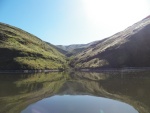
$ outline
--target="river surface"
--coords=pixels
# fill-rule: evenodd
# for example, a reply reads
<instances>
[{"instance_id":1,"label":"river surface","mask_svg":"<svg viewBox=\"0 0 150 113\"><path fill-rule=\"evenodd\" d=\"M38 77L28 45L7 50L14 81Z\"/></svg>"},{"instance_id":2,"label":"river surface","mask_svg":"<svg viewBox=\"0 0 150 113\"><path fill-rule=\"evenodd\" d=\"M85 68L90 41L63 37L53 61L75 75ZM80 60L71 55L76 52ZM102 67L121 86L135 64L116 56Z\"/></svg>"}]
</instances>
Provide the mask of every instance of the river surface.
<instances>
[{"instance_id":1,"label":"river surface","mask_svg":"<svg viewBox=\"0 0 150 113\"><path fill-rule=\"evenodd\" d=\"M42 73L32 74L0 74L0 113L150 113L150 71L145 71L139 70L133 71L129 71L108 71L96 73L97 72L69 72L71 73L63 72Z\"/></svg>"}]
</instances>

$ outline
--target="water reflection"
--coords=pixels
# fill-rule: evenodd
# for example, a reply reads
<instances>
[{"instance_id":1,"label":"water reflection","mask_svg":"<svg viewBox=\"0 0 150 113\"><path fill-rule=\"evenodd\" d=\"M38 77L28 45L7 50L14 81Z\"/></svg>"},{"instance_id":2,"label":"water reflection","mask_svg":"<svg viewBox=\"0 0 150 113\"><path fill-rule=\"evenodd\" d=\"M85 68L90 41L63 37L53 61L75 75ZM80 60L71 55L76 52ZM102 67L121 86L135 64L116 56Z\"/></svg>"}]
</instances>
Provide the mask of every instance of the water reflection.
<instances>
[{"instance_id":1,"label":"water reflection","mask_svg":"<svg viewBox=\"0 0 150 113\"><path fill-rule=\"evenodd\" d=\"M49 98L44 99L36 103L31 105L21 112L22 113L138 113L134 108L129 105L115 100L99 97L84 95L73 96L67 95L60 96L56 95Z\"/></svg>"},{"instance_id":2,"label":"water reflection","mask_svg":"<svg viewBox=\"0 0 150 113\"><path fill-rule=\"evenodd\" d=\"M119 105L123 104L122 102L126 103L127 106L132 105L128 108L133 108L135 111L130 110L129 112L125 109L119 112L123 113L123 111L126 111L126 113L133 113L137 113L136 110L140 113L150 113L150 92L149 88L150 84L150 80L149 71L137 71L135 72L107 72L95 73L73 72L69 74L67 73L49 73L27 74L0 74L0 109L0 113L19 113L21 112L24 113L27 109L28 113L37 113L35 112L29 112L30 110L29 108L36 103L40 104L42 107L46 106L45 104L41 105L40 100L44 99L44 98L48 99L59 98L59 99L63 97L64 100L73 101L67 96L71 95L76 98L83 97L76 102L81 103L84 99L93 105L93 110L96 105L93 103L98 103L103 106L109 105L109 102L104 100L107 98L111 101L111 105L116 105L112 103L115 100L120 101ZM99 111L94 113L104 113L104 108L100 111L99 107L95 108ZM100 101L94 101L94 99L99 97ZM114 106L113 110L118 110ZM108 111L105 113L114 113ZM91 101L92 102L88 101L92 97ZM63 94L65 96L59 96ZM82 104L81 107L84 109ZM68 106L70 104L67 102Z\"/></svg>"},{"instance_id":3,"label":"water reflection","mask_svg":"<svg viewBox=\"0 0 150 113\"><path fill-rule=\"evenodd\" d=\"M20 113L24 108L33 103L44 98L55 94L63 84L69 76L64 73L40 73L38 74L19 74L15 75L9 74L1 74L0 77L0 113Z\"/></svg>"}]
</instances>

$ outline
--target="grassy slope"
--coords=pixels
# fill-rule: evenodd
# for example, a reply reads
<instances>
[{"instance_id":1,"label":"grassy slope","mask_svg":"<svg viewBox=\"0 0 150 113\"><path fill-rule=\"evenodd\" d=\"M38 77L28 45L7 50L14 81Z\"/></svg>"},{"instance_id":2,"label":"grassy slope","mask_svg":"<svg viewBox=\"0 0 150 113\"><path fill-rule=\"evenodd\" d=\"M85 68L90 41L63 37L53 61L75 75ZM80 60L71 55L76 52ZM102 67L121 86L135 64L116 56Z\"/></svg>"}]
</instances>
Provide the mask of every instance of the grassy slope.
<instances>
[{"instance_id":1,"label":"grassy slope","mask_svg":"<svg viewBox=\"0 0 150 113\"><path fill-rule=\"evenodd\" d=\"M150 18L146 18L141 21L129 27L123 31L116 34L104 40L103 40L92 46L91 46L82 52L75 56L75 57L70 64L72 66L78 68L96 68L109 67L114 68L127 67L150 67L150 57L149 59L150 53L150 31L149 33L150 27Z\"/></svg>"},{"instance_id":2,"label":"grassy slope","mask_svg":"<svg viewBox=\"0 0 150 113\"><path fill-rule=\"evenodd\" d=\"M51 46L46 43L38 38L22 30L6 24L0 23L0 69L55 69L62 68L66 67L66 63L65 56L63 55Z\"/></svg>"}]
</instances>

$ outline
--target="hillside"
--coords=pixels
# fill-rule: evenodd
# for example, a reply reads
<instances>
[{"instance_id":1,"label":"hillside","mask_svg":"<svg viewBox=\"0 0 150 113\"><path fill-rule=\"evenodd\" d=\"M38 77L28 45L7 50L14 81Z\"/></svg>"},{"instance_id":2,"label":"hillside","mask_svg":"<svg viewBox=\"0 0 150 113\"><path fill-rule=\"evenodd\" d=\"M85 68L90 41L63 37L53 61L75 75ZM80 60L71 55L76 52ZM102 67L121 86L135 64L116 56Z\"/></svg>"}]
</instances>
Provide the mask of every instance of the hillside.
<instances>
[{"instance_id":1,"label":"hillside","mask_svg":"<svg viewBox=\"0 0 150 113\"><path fill-rule=\"evenodd\" d=\"M66 67L66 63L65 56L59 52L53 47L36 37L20 29L6 24L0 23L0 70L5 70L24 69L55 69L62 68Z\"/></svg>"},{"instance_id":2,"label":"hillside","mask_svg":"<svg viewBox=\"0 0 150 113\"><path fill-rule=\"evenodd\" d=\"M103 68L113 68L132 67L150 67L150 21L150 17L148 17L138 22L124 30L114 35L96 43L97 44L92 45L80 53L75 56L75 58L71 61L70 65L73 67L78 68L98 68L96 69Z\"/></svg>"}]
</instances>

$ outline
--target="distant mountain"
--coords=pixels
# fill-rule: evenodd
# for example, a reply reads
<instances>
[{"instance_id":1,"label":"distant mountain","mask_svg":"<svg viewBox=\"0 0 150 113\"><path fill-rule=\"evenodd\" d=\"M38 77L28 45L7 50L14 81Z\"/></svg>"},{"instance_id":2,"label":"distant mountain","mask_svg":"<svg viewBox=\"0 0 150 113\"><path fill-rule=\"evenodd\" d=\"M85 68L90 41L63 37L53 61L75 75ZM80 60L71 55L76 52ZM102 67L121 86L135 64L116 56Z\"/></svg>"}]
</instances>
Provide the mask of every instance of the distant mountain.
<instances>
[{"instance_id":1,"label":"distant mountain","mask_svg":"<svg viewBox=\"0 0 150 113\"><path fill-rule=\"evenodd\" d=\"M64 55L66 55L68 52L52 44L48 42L46 42L47 44L51 46Z\"/></svg>"},{"instance_id":2,"label":"distant mountain","mask_svg":"<svg viewBox=\"0 0 150 113\"><path fill-rule=\"evenodd\" d=\"M79 44L65 45L67 46L63 45L56 45L58 49L59 48L61 50L60 53L63 49L64 50L62 53L67 55L65 56L69 56L69 57L77 54L85 49L90 46L98 42L96 41L86 44ZM66 51L67 53L63 52Z\"/></svg>"},{"instance_id":3,"label":"distant mountain","mask_svg":"<svg viewBox=\"0 0 150 113\"><path fill-rule=\"evenodd\" d=\"M5 70L24 69L57 69L64 68L66 65L66 59L64 55L59 52L52 46L48 44L36 37L20 29L6 24L0 23L0 70Z\"/></svg>"},{"instance_id":4,"label":"distant mountain","mask_svg":"<svg viewBox=\"0 0 150 113\"><path fill-rule=\"evenodd\" d=\"M71 66L77 68L98 68L96 69L103 68L113 68L132 67L150 67L150 16L149 16L144 19L129 27L123 31L120 32L108 38L98 42L95 44L90 46L86 49L75 56L75 57L70 63Z\"/></svg>"}]
</instances>

